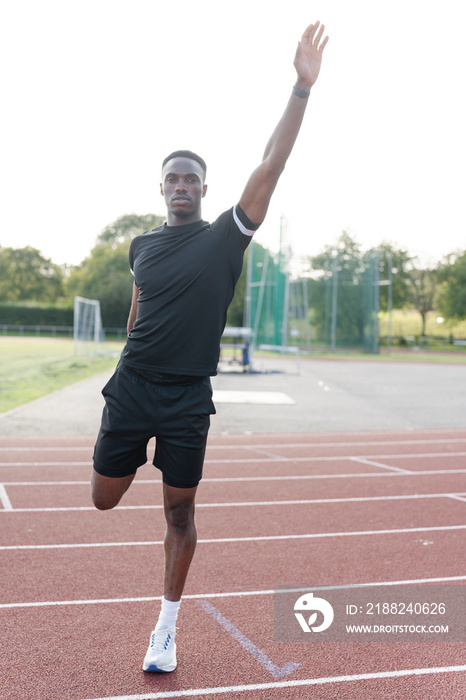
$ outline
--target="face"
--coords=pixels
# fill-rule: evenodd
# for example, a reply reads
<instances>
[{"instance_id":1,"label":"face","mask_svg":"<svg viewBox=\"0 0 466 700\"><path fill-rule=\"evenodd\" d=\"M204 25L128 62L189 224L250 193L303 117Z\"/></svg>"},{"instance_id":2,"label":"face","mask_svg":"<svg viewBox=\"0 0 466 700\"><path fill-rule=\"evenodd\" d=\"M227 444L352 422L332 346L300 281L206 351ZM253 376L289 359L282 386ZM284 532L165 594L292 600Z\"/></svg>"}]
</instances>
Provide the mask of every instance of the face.
<instances>
[{"instance_id":1,"label":"face","mask_svg":"<svg viewBox=\"0 0 466 700\"><path fill-rule=\"evenodd\" d=\"M201 165L195 161L188 158L177 157L172 159L165 164L162 171L162 182L160 186L161 193L166 203L169 221L188 223L201 219L201 201L207 192L207 187L204 183L204 175Z\"/></svg>"}]
</instances>

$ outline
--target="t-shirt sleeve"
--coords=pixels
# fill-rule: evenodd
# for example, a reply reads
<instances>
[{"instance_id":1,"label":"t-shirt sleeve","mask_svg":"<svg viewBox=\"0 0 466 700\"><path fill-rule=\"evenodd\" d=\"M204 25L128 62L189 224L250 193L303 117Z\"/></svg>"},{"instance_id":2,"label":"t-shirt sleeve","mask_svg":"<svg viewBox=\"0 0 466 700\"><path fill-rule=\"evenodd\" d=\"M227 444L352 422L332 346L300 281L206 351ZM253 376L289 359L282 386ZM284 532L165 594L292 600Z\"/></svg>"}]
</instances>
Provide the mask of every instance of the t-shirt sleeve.
<instances>
[{"instance_id":1,"label":"t-shirt sleeve","mask_svg":"<svg viewBox=\"0 0 466 700\"><path fill-rule=\"evenodd\" d=\"M132 239L129 249L128 255L131 274L135 277L134 268L134 243L135 239Z\"/></svg>"},{"instance_id":2,"label":"t-shirt sleeve","mask_svg":"<svg viewBox=\"0 0 466 700\"><path fill-rule=\"evenodd\" d=\"M252 222L241 208L238 204L223 213L211 226L211 230L222 237L229 246L232 246L232 250L240 250L244 252L250 243L253 235L260 225Z\"/></svg>"},{"instance_id":3,"label":"t-shirt sleeve","mask_svg":"<svg viewBox=\"0 0 466 700\"><path fill-rule=\"evenodd\" d=\"M233 217L236 224L239 229L243 235L247 236L252 237L257 230L261 224L254 223L250 220L242 209L238 203L233 209Z\"/></svg>"}]
</instances>

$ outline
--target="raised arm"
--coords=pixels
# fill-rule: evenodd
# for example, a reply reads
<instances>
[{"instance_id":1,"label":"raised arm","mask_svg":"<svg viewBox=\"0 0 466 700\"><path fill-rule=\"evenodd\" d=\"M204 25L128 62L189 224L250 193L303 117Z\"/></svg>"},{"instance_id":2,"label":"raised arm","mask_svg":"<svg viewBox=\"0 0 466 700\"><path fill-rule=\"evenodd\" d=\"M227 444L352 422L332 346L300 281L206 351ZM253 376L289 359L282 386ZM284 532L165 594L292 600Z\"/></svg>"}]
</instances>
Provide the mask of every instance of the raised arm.
<instances>
[{"instance_id":1,"label":"raised arm","mask_svg":"<svg viewBox=\"0 0 466 700\"><path fill-rule=\"evenodd\" d=\"M311 87L316 81L320 71L323 50L328 40L328 36L322 40L325 27L318 22L308 27L303 34L295 55L294 64L297 74L297 78L290 99L283 115L266 146L262 162L252 174L240 199L239 204L250 220L255 223L261 223L264 219L274 190L288 158L292 150L301 126L306 108Z\"/></svg>"}]
</instances>

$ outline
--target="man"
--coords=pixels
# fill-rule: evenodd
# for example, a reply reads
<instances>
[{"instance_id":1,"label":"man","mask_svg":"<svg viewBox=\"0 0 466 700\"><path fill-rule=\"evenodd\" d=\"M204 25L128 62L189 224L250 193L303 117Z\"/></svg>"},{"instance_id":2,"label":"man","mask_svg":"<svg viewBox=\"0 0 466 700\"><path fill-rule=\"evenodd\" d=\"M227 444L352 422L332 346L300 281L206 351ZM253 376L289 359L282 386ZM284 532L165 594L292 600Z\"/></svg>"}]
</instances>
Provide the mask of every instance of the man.
<instances>
[{"instance_id":1,"label":"man","mask_svg":"<svg viewBox=\"0 0 466 700\"><path fill-rule=\"evenodd\" d=\"M210 414L215 413L209 377L216 374L221 336L226 322L226 313L241 271L244 252L254 232L264 220L273 192L298 135L312 86L319 75L322 53L329 37L323 38L324 26L317 22L306 29L298 46L294 62L297 78L287 107L266 147L262 163L252 174L237 205L210 224L201 219L201 202L207 191L205 162L191 151L176 151L163 160L161 188L167 208L167 223L135 238L130 245L129 259L134 278L133 297L128 323L128 339L115 373L102 392L106 401L94 455L92 495L95 506L103 510L116 506L134 478L138 467L146 463L146 446L151 437L157 437L154 465L162 471L164 508L166 522L164 592L161 611L143 665L144 671L167 672L176 669L175 627L183 589L196 544L194 505L196 490L201 478Z\"/></svg>"}]
</instances>

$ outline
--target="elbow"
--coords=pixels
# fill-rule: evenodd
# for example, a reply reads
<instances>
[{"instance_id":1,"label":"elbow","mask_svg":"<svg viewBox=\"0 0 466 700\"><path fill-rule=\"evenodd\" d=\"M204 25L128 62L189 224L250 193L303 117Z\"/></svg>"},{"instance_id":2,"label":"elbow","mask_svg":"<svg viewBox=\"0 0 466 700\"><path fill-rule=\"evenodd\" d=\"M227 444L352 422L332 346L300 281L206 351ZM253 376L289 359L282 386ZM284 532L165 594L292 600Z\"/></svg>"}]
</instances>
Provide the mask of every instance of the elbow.
<instances>
[{"instance_id":1,"label":"elbow","mask_svg":"<svg viewBox=\"0 0 466 700\"><path fill-rule=\"evenodd\" d=\"M267 178L272 181L273 180L277 181L280 177L285 169L286 164L286 160L278 157L273 157L271 153L271 155L265 159L263 164L265 168L267 174Z\"/></svg>"},{"instance_id":2,"label":"elbow","mask_svg":"<svg viewBox=\"0 0 466 700\"><path fill-rule=\"evenodd\" d=\"M267 184L267 188L271 194L274 190L285 168L285 161L277 160L271 158L263 161L263 168L264 180Z\"/></svg>"}]
</instances>

